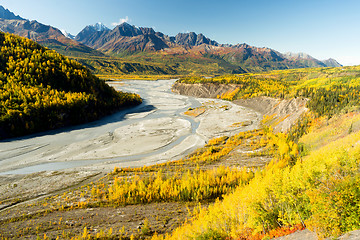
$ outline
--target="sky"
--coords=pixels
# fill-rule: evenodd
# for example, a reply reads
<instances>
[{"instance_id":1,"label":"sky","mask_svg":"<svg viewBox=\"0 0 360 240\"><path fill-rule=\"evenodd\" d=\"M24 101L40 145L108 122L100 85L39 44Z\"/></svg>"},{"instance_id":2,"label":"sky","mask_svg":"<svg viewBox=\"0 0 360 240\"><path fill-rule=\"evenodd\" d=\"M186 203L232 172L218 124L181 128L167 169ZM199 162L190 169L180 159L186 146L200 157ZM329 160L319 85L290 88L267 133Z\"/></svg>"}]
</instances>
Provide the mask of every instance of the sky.
<instances>
[{"instance_id":1,"label":"sky","mask_svg":"<svg viewBox=\"0 0 360 240\"><path fill-rule=\"evenodd\" d=\"M218 42L231 44L244 43L258 47L268 47L283 53L288 52L303 52L321 60L333 58L344 65L360 65L360 0L354 0L215 0L100 0L0 0L0 4L4 7L26 19L33 20L65 30L74 35L81 31L85 26L101 22L110 28L117 24L124 22L140 27L152 27L156 30L173 37L180 32L191 32L202 33L209 38Z\"/></svg>"}]
</instances>

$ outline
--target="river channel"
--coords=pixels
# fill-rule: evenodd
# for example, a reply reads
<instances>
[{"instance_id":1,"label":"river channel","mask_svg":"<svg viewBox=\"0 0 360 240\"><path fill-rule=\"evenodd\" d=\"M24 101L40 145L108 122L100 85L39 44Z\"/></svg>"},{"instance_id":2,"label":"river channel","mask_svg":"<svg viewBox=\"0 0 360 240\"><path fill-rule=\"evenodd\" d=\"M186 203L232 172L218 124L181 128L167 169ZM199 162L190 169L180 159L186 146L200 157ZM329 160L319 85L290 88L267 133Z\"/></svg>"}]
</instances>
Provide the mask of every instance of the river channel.
<instances>
[{"instance_id":1,"label":"river channel","mask_svg":"<svg viewBox=\"0 0 360 240\"><path fill-rule=\"evenodd\" d=\"M0 175L19 174L26 174L44 171L54 171L79 168L85 169L108 170L116 166L123 167L148 165L181 158L195 149L204 145L210 138L226 134L233 134L237 132L257 128L260 115L253 111L222 100L199 99L192 97L178 95L171 92L171 87L175 80L144 81L136 80L108 82L118 90L138 93L143 99L143 103L139 106L121 111L97 121L73 127L56 130L21 138L5 140L0 142ZM187 109L201 106L202 104L206 104L209 111L197 118L188 116L183 114ZM248 121L250 125L241 129L233 123Z\"/></svg>"}]
</instances>

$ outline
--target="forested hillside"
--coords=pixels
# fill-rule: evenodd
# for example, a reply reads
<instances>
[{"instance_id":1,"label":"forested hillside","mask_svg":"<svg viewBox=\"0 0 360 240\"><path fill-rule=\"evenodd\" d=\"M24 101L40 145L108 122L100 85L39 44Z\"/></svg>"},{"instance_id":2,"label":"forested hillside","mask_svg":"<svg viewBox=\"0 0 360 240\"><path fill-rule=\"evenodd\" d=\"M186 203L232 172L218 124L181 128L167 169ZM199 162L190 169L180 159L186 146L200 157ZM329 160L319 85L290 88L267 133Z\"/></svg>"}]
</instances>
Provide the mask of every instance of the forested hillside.
<instances>
[{"instance_id":1,"label":"forested hillside","mask_svg":"<svg viewBox=\"0 0 360 240\"><path fill-rule=\"evenodd\" d=\"M22 135L90 121L110 113L123 107L139 104L141 100L139 95L117 92L103 81L91 74L89 70L77 62L69 59L28 39L5 33L0 33L0 44L1 48L0 63L0 139Z\"/></svg>"},{"instance_id":2,"label":"forested hillside","mask_svg":"<svg viewBox=\"0 0 360 240\"><path fill-rule=\"evenodd\" d=\"M304 97L309 98L308 107L318 116L326 116L330 117L335 114L348 112L359 108L360 100L360 66L355 66L351 67L325 68L300 69L285 70L254 74L250 73L246 74L221 76L213 78L193 77L182 78L177 82L190 84L199 83L230 84L236 84L237 88L233 92L229 92L217 97L228 100L231 100L261 96L267 96L281 98Z\"/></svg>"}]
</instances>

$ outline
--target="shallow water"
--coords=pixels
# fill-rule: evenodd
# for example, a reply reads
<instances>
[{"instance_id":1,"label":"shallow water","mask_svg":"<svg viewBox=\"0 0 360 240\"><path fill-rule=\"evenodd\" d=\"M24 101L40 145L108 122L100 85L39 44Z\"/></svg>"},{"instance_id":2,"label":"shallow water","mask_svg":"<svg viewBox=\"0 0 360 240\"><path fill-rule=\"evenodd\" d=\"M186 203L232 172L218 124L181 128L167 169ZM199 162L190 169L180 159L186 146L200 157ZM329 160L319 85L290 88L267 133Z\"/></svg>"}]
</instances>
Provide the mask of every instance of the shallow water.
<instances>
[{"instance_id":1,"label":"shallow water","mask_svg":"<svg viewBox=\"0 0 360 240\"><path fill-rule=\"evenodd\" d=\"M0 175L9 174L25 174L43 171L58 170L90 165L96 163L116 161L137 161L146 157L159 154L165 152L179 144L187 137L196 133L199 123L195 121L192 118L179 114L185 111L190 107L197 107L201 105L197 99L190 97L177 95L171 92L171 86L175 80L147 81L128 81L116 82L110 82L115 88L124 91L138 93L143 99L143 103L134 108L124 110L94 122L30 136L24 138L12 139L0 142ZM191 127L189 132L178 137L168 144L163 145L153 151L122 156L96 157L77 160L72 159L68 160L69 157L62 153L72 144L82 142L91 141L107 134L111 134L117 129L124 127L128 127L146 120L152 120L165 118L170 117L176 119L181 119L190 123Z\"/></svg>"},{"instance_id":2,"label":"shallow water","mask_svg":"<svg viewBox=\"0 0 360 240\"><path fill-rule=\"evenodd\" d=\"M109 82L109 84L122 91L138 93L143 99L143 103L136 107L123 110L94 122L67 128L60 129L21 138L5 140L0 142L0 175L17 174L26 174L44 171L54 171L67 169L71 170L92 171L110 171L115 167L144 166L181 158L195 149L203 146L208 139L219 136L236 134L237 132L250 130L258 127L260 115L252 110L234 104L226 101L215 99L200 99L171 93L171 87L175 80L144 81L135 80ZM195 119L182 114L190 107L199 107L203 103L208 106L205 113ZM251 122L250 126L238 127L243 121Z\"/></svg>"}]
</instances>

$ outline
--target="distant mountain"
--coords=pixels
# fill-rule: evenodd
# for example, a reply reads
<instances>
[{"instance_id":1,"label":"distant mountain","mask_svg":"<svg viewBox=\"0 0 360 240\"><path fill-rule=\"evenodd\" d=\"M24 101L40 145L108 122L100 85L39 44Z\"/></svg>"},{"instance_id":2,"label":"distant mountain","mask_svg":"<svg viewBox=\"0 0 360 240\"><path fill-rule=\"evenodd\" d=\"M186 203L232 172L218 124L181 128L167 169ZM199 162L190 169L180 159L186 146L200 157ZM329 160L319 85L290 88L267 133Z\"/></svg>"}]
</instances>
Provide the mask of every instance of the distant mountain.
<instances>
[{"instance_id":1,"label":"distant mountain","mask_svg":"<svg viewBox=\"0 0 360 240\"><path fill-rule=\"evenodd\" d=\"M81 57L88 57L95 61L85 61L88 67L97 71L102 71L109 66L115 66L115 69L122 69L118 61L103 65L101 63L104 59L98 59L94 60L94 56L105 56L109 54L113 56L120 57L124 60L145 65L142 69L150 69L158 67L162 69L170 69L171 74L178 72L178 74L217 74L251 72L258 72L279 69L314 67L341 66L334 60L320 61L306 54L294 54L290 53L282 54L275 50L268 48L262 48L251 46L245 43L233 45L227 44L221 44L203 35L192 32L188 33L180 33L175 36L170 36L147 27L138 27L125 23L118 25L114 29L110 29L101 23L87 26L80 32L75 37L65 31L33 21L25 20L0 6L0 13L10 19L0 18L0 31L12 33L32 39L43 45L68 56ZM130 67L125 72L131 72ZM111 69L105 71L110 73Z\"/></svg>"},{"instance_id":2,"label":"distant mountain","mask_svg":"<svg viewBox=\"0 0 360 240\"><path fill-rule=\"evenodd\" d=\"M102 38L102 34L103 35L111 31L110 30L109 28L108 28L103 24L99 22L93 25L86 26L83 30L76 35L75 40L89 46L93 45L95 41Z\"/></svg>"},{"instance_id":3,"label":"distant mountain","mask_svg":"<svg viewBox=\"0 0 360 240\"><path fill-rule=\"evenodd\" d=\"M80 42L90 47L106 52L113 52L117 53L125 51L155 51L170 47L166 43L166 36L160 33L158 34L151 28L138 28L127 23L122 24L117 26L112 30L107 29L103 29L99 31L92 25L86 27L77 35L75 39Z\"/></svg>"},{"instance_id":4,"label":"distant mountain","mask_svg":"<svg viewBox=\"0 0 360 240\"><path fill-rule=\"evenodd\" d=\"M298 53L286 52L287 53L282 54L286 57L290 59L290 58L303 59L314 59L313 57L308 54L304 53L300 52L302 53Z\"/></svg>"},{"instance_id":5,"label":"distant mountain","mask_svg":"<svg viewBox=\"0 0 360 240\"><path fill-rule=\"evenodd\" d=\"M285 57L291 60L295 60L300 62L308 66L309 67L340 67L343 66L334 59L330 58L326 60L321 61L305 53L294 53L288 52L283 54Z\"/></svg>"},{"instance_id":6,"label":"distant mountain","mask_svg":"<svg viewBox=\"0 0 360 240\"><path fill-rule=\"evenodd\" d=\"M102 23L100 22L97 23L91 26L92 27L97 31L102 31L111 30Z\"/></svg>"},{"instance_id":7,"label":"distant mountain","mask_svg":"<svg viewBox=\"0 0 360 240\"><path fill-rule=\"evenodd\" d=\"M34 20L30 21L17 16L8 10L4 10L8 19L4 18L0 18L0 31L3 32L15 34L19 36L28 38L33 40L39 43L44 46L48 47L66 55L71 56L81 56L85 55L98 56L103 56L104 54L89 47L67 37L63 35L61 31L54 27L42 24ZM0 6L0 12L4 8Z\"/></svg>"},{"instance_id":8,"label":"distant mountain","mask_svg":"<svg viewBox=\"0 0 360 240\"><path fill-rule=\"evenodd\" d=\"M247 44L240 44L234 45L224 44L220 44L201 34L197 34L193 32L187 33L179 33L175 37L171 37L160 32L155 32L152 28L138 27L133 26L127 23L116 26L112 31L107 28L100 27L96 29L95 25L87 26L76 36L76 40L90 47L101 51L105 53L120 54L125 57L135 60L131 56L140 52L145 52L154 62L156 58L161 61L156 54L160 53L164 56L172 56L171 62L176 61L172 58L180 58L184 62L184 58L191 62L202 61L208 64L217 62L227 66L226 68L239 72L233 69L243 69L239 71L262 71L276 69L301 68L308 67L325 67L329 65L335 66L335 63L328 61L323 62L303 53L296 54L290 53L281 54L281 53L271 49L254 47Z\"/></svg>"},{"instance_id":9,"label":"distant mountain","mask_svg":"<svg viewBox=\"0 0 360 240\"><path fill-rule=\"evenodd\" d=\"M344 66L335 60L335 59L330 58L326 60L321 61L328 67L340 67Z\"/></svg>"},{"instance_id":10,"label":"distant mountain","mask_svg":"<svg viewBox=\"0 0 360 240\"><path fill-rule=\"evenodd\" d=\"M206 37L202 34L197 34L193 32L189 32L191 33L178 33L175 37L174 42L179 45L192 47L201 45L203 44L207 44L213 46L217 46L219 45L217 42L210 39Z\"/></svg>"},{"instance_id":11,"label":"distant mountain","mask_svg":"<svg viewBox=\"0 0 360 240\"><path fill-rule=\"evenodd\" d=\"M173 47L177 45L185 47L191 47L198 46L205 44L212 46L218 46L218 43L206 37L202 34L197 34L193 32L187 33L179 33L174 37L170 37L160 32L155 32L154 29L145 27L135 27L125 22L117 26L112 31L107 28L98 30L95 29L94 25L87 26L76 36L76 40L90 47L104 51L112 52L131 51L157 51Z\"/></svg>"},{"instance_id":12,"label":"distant mountain","mask_svg":"<svg viewBox=\"0 0 360 240\"><path fill-rule=\"evenodd\" d=\"M97 28L92 25L85 27L81 32L76 35L75 40L88 46L93 46L96 41L103 38L103 35L107 35L105 34L111 30L107 29L97 30Z\"/></svg>"},{"instance_id":13,"label":"distant mountain","mask_svg":"<svg viewBox=\"0 0 360 240\"><path fill-rule=\"evenodd\" d=\"M13 20L26 20L20 17L21 16L16 16L15 14L11 12L7 9L6 9L2 6L0 4L0 18L4 19Z\"/></svg>"},{"instance_id":14,"label":"distant mountain","mask_svg":"<svg viewBox=\"0 0 360 240\"><path fill-rule=\"evenodd\" d=\"M223 53L219 52L222 54L223 58L230 62L241 66L245 69L250 72L265 71L276 69L284 69L302 67L307 67L295 62L287 59L280 53L272 49L268 48L260 48L248 45L249 44L239 44L227 47L223 47Z\"/></svg>"},{"instance_id":15,"label":"distant mountain","mask_svg":"<svg viewBox=\"0 0 360 240\"><path fill-rule=\"evenodd\" d=\"M294 53L288 52L283 54L287 59L296 61L301 63L307 66L308 67L327 67L327 65L323 62L314 58L311 56L305 53Z\"/></svg>"}]
</instances>

